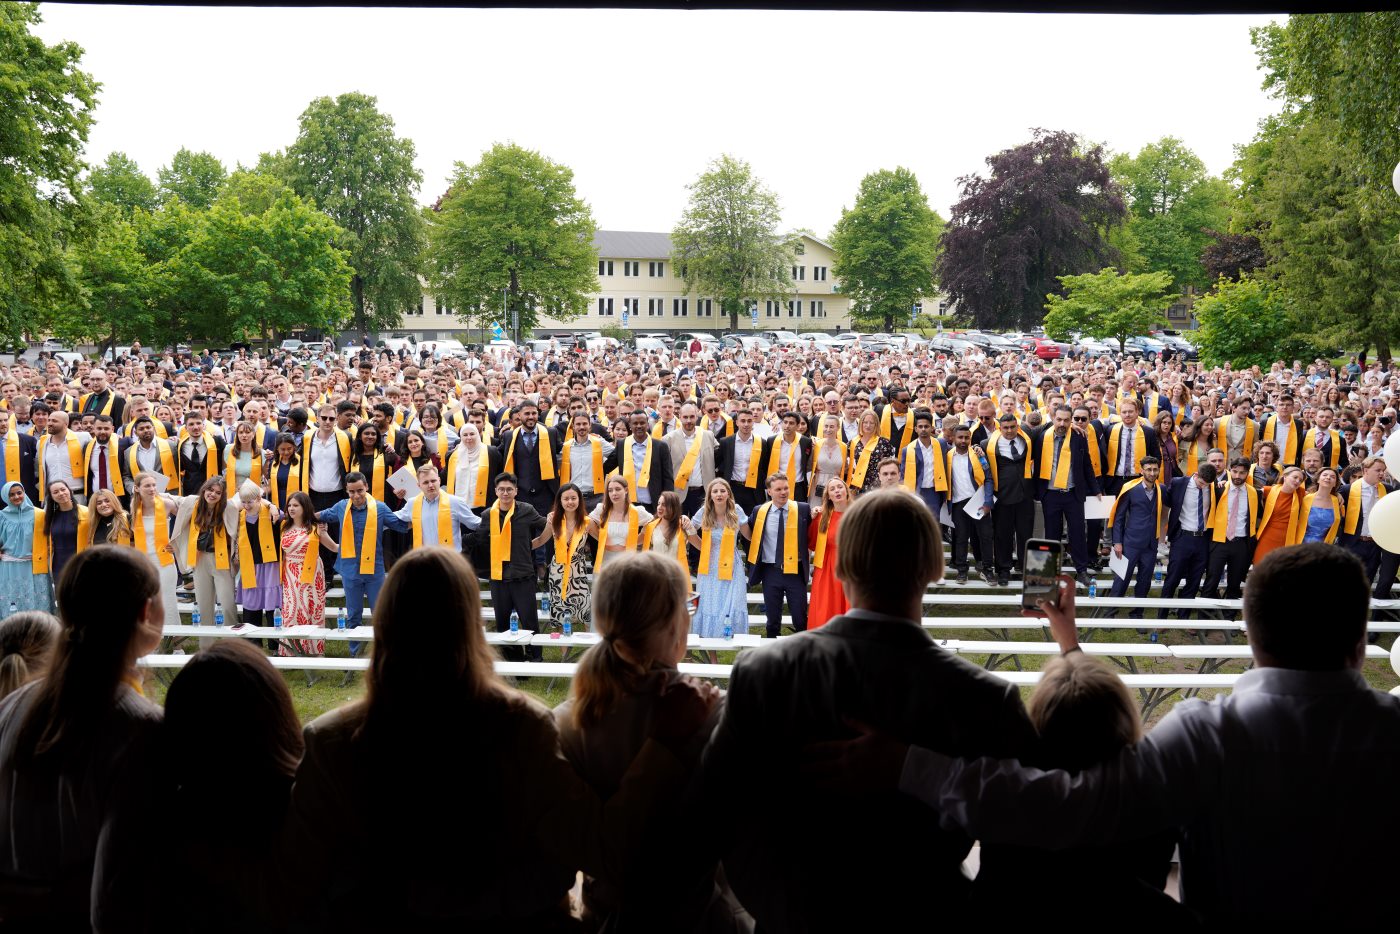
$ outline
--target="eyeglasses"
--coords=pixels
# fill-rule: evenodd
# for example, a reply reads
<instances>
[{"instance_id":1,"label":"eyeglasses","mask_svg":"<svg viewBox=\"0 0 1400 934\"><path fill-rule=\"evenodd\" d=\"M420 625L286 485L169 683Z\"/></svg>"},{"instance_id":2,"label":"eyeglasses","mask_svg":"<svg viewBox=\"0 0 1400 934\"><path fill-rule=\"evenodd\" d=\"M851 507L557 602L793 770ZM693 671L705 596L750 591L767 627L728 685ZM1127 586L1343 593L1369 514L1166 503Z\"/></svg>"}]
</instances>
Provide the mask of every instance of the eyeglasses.
<instances>
[{"instance_id":1,"label":"eyeglasses","mask_svg":"<svg viewBox=\"0 0 1400 934\"><path fill-rule=\"evenodd\" d=\"M1089 420L1087 416L1074 416L1072 420L1075 422L1086 422Z\"/></svg>"},{"instance_id":2,"label":"eyeglasses","mask_svg":"<svg viewBox=\"0 0 1400 934\"><path fill-rule=\"evenodd\" d=\"M332 416L320 416L319 420L323 422L332 422L336 419Z\"/></svg>"}]
</instances>

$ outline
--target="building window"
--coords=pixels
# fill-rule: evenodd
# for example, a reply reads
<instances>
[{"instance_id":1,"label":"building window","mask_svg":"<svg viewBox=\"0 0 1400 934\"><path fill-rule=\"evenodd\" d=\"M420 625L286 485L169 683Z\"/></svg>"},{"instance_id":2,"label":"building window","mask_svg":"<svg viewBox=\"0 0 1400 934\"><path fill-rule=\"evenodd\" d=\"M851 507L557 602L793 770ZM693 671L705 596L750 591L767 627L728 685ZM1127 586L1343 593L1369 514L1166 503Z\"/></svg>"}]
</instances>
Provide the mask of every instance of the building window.
<instances>
[{"instance_id":1,"label":"building window","mask_svg":"<svg viewBox=\"0 0 1400 934\"><path fill-rule=\"evenodd\" d=\"M450 314L450 310L445 307L441 299L435 301L435 311L436 315L441 316L445 314Z\"/></svg>"},{"instance_id":2,"label":"building window","mask_svg":"<svg viewBox=\"0 0 1400 934\"><path fill-rule=\"evenodd\" d=\"M623 266L624 266L623 273L624 277L635 277L639 276L639 261L624 261Z\"/></svg>"},{"instance_id":3,"label":"building window","mask_svg":"<svg viewBox=\"0 0 1400 934\"><path fill-rule=\"evenodd\" d=\"M598 267L598 276L613 276L613 261L609 260L599 260Z\"/></svg>"},{"instance_id":4,"label":"building window","mask_svg":"<svg viewBox=\"0 0 1400 934\"><path fill-rule=\"evenodd\" d=\"M655 261L657 262L649 262L649 277L663 277L665 274L665 262Z\"/></svg>"},{"instance_id":5,"label":"building window","mask_svg":"<svg viewBox=\"0 0 1400 934\"><path fill-rule=\"evenodd\" d=\"M417 307L411 306L406 312L406 314L411 316L416 315L421 317L424 313L424 307L426 299L421 297Z\"/></svg>"},{"instance_id":6,"label":"building window","mask_svg":"<svg viewBox=\"0 0 1400 934\"><path fill-rule=\"evenodd\" d=\"M713 312L713 304L712 299L697 299L697 317L706 316L712 316Z\"/></svg>"},{"instance_id":7,"label":"building window","mask_svg":"<svg viewBox=\"0 0 1400 934\"><path fill-rule=\"evenodd\" d=\"M809 307L810 313L810 317L817 318L825 318L824 300L812 300Z\"/></svg>"},{"instance_id":8,"label":"building window","mask_svg":"<svg viewBox=\"0 0 1400 934\"><path fill-rule=\"evenodd\" d=\"M612 316L614 312L613 298L609 297L605 298L601 297L598 300L598 316Z\"/></svg>"},{"instance_id":9,"label":"building window","mask_svg":"<svg viewBox=\"0 0 1400 934\"><path fill-rule=\"evenodd\" d=\"M675 277L682 280L685 278L687 271L687 267L683 264L675 266Z\"/></svg>"},{"instance_id":10,"label":"building window","mask_svg":"<svg viewBox=\"0 0 1400 934\"><path fill-rule=\"evenodd\" d=\"M772 300L765 301L765 317L778 317L780 313L780 303Z\"/></svg>"},{"instance_id":11,"label":"building window","mask_svg":"<svg viewBox=\"0 0 1400 934\"><path fill-rule=\"evenodd\" d=\"M939 301L936 306L936 314L939 316L943 316L945 312L945 305L943 301Z\"/></svg>"},{"instance_id":12,"label":"building window","mask_svg":"<svg viewBox=\"0 0 1400 934\"><path fill-rule=\"evenodd\" d=\"M821 282L827 281L828 277L828 267L822 266L813 266L813 281L816 282L820 281Z\"/></svg>"},{"instance_id":13,"label":"building window","mask_svg":"<svg viewBox=\"0 0 1400 934\"><path fill-rule=\"evenodd\" d=\"M915 316L921 315L923 312L923 302L916 302L912 307L912 315Z\"/></svg>"},{"instance_id":14,"label":"building window","mask_svg":"<svg viewBox=\"0 0 1400 934\"><path fill-rule=\"evenodd\" d=\"M792 279L795 281L805 281L805 266L792 266Z\"/></svg>"},{"instance_id":15,"label":"building window","mask_svg":"<svg viewBox=\"0 0 1400 934\"><path fill-rule=\"evenodd\" d=\"M624 313L636 316L640 314L640 298L623 298L623 309Z\"/></svg>"},{"instance_id":16,"label":"building window","mask_svg":"<svg viewBox=\"0 0 1400 934\"><path fill-rule=\"evenodd\" d=\"M673 316L678 317L687 317L688 313L688 299L684 298L673 299Z\"/></svg>"},{"instance_id":17,"label":"building window","mask_svg":"<svg viewBox=\"0 0 1400 934\"><path fill-rule=\"evenodd\" d=\"M660 298L650 298L648 301L648 316L660 316L664 315L664 299Z\"/></svg>"},{"instance_id":18,"label":"building window","mask_svg":"<svg viewBox=\"0 0 1400 934\"><path fill-rule=\"evenodd\" d=\"M788 317L795 317L800 318L802 315L802 300L793 300L788 302Z\"/></svg>"}]
</instances>

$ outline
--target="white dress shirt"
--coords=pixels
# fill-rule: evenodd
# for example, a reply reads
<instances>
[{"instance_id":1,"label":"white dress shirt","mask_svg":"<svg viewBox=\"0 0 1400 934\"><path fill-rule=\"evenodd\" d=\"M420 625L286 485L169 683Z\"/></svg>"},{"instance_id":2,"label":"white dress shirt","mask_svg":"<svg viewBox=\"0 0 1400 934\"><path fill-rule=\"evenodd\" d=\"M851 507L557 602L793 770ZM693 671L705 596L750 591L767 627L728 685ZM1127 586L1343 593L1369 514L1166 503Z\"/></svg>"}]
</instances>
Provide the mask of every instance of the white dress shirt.
<instances>
[{"instance_id":1,"label":"white dress shirt","mask_svg":"<svg viewBox=\"0 0 1400 934\"><path fill-rule=\"evenodd\" d=\"M970 471L970 454L960 454L954 451L951 458L951 467L952 477L949 478L952 485L952 501L959 503L969 499L975 494L976 490Z\"/></svg>"},{"instance_id":2,"label":"white dress shirt","mask_svg":"<svg viewBox=\"0 0 1400 934\"><path fill-rule=\"evenodd\" d=\"M318 433L312 437L310 457L310 489L319 492L333 492L341 490L343 486L338 438L334 432L324 443Z\"/></svg>"}]
</instances>

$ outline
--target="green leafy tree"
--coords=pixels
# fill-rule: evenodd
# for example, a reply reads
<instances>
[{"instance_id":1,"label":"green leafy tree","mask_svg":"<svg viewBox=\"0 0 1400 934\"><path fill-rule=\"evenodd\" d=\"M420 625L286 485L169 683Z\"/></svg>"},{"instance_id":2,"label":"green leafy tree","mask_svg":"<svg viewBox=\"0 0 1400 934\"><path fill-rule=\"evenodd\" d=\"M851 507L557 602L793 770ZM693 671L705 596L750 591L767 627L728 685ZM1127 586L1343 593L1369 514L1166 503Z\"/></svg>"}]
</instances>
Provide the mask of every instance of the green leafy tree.
<instances>
[{"instance_id":1,"label":"green leafy tree","mask_svg":"<svg viewBox=\"0 0 1400 934\"><path fill-rule=\"evenodd\" d=\"M230 175L219 197L236 199L242 211L252 214L263 214L279 201L283 194L292 191L280 176L266 171L260 167L252 170L240 168Z\"/></svg>"},{"instance_id":2,"label":"green leafy tree","mask_svg":"<svg viewBox=\"0 0 1400 934\"><path fill-rule=\"evenodd\" d=\"M349 251L352 270L350 285L354 308L353 325L359 331L399 326L404 310L421 302L422 292L418 276L426 242L425 223L415 199L423 178L414 165L415 149L412 140L395 135L393 119L378 110L376 98L360 93L345 93L336 98L323 97L313 100L300 117L299 137L284 155L265 156L269 168L283 167L295 193L319 207L345 232L340 245Z\"/></svg>"},{"instance_id":3,"label":"green leafy tree","mask_svg":"<svg viewBox=\"0 0 1400 934\"><path fill-rule=\"evenodd\" d=\"M878 324L883 331L892 331L896 320L904 321L920 298L934 293L934 262L945 221L930 207L914 173L902 167L873 173L863 179L853 208L844 211L833 232L832 241L836 256L831 273L841 281L843 292L851 298L853 322L865 328Z\"/></svg>"},{"instance_id":4,"label":"green leafy tree","mask_svg":"<svg viewBox=\"0 0 1400 934\"><path fill-rule=\"evenodd\" d=\"M149 268L152 311L151 333L134 335L158 343L176 343L196 337L212 337L227 341L227 329L219 329L209 334L210 309L217 311L220 300L210 276L190 255L189 247L201 236L207 212L193 210L181 200L177 199L150 214L138 213L133 219L138 245Z\"/></svg>"},{"instance_id":5,"label":"green leafy tree","mask_svg":"<svg viewBox=\"0 0 1400 934\"><path fill-rule=\"evenodd\" d=\"M564 321L585 313L590 293L598 291L593 238L596 226L588 206L575 192L572 169L514 144L497 143L473 166L458 163L448 190L432 211L427 264L434 293L461 314L491 317L503 290L507 293L508 311L517 316L521 333L534 328L542 314Z\"/></svg>"},{"instance_id":6,"label":"green leafy tree","mask_svg":"<svg viewBox=\"0 0 1400 934\"><path fill-rule=\"evenodd\" d=\"M1130 213L1120 242L1130 248L1124 251L1124 268L1133 271L1168 271L1178 289L1190 285L1203 287L1208 284L1200 256L1212 240L1206 230L1220 228L1228 222L1232 191L1225 181L1208 176L1203 162L1177 138L1167 137L1143 147L1135 157L1121 154L1109 161L1110 170L1127 198Z\"/></svg>"},{"instance_id":7,"label":"green leafy tree","mask_svg":"<svg viewBox=\"0 0 1400 934\"><path fill-rule=\"evenodd\" d=\"M1266 370L1274 360L1297 358L1306 359L1314 355L1315 348L1297 338L1299 322L1285 290L1270 280L1247 276L1236 281L1222 277L1211 291L1196 302L1193 309L1199 325L1194 338L1204 364L1211 367L1229 363L1240 370L1257 364Z\"/></svg>"},{"instance_id":8,"label":"green leafy tree","mask_svg":"<svg viewBox=\"0 0 1400 934\"><path fill-rule=\"evenodd\" d=\"M714 297L730 320L730 329L737 329L739 315L747 310L750 301L782 300L792 293L791 269L795 254L791 240L778 234L781 215L778 197L755 176L749 164L726 154L712 161L689 189L691 200L672 234L672 261L690 291Z\"/></svg>"},{"instance_id":9,"label":"green leafy tree","mask_svg":"<svg viewBox=\"0 0 1400 934\"><path fill-rule=\"evenodd\" d=\"M150 339L155 331L152 307L154 282L152 268L140 248L135 222L124 214L120 205L104 204L97 207L95 221L89 234L73 245L71 255L82 290L82 302L54 319L54 334L63 340L114 346L124 338Z\"/></svg>"},{"instance_id":10,"label":"green leafy tree","mask_svg":"<svg viewBox=\"0 0 1400 934\"><path fill-rule=\"evenodd\" d=\"M94 201L115 206L128 218L137 209L149 212L157 208L158 198L155 186L135 161L122 152L111 152L102 165L93 168L88 177L88 192Z\"/></svg>"},{"instance_id":11,"label":"green leafy tree","mask_svg":"<svg viewBox=\"0 0 1400 934\"><path fill-rule=\"evenodd\" d=\"M212 205L227 177L226 169L217 158L206 152L193 152L183 146L173 157L169 166L161 167L158 171L159 192L162 203L167 203L174 198L178 198L193 208L204 209Z\"/></svg>"},{"instance_id":12,"label":"green leafy tree","mask_svg":"<svg viewBox=\"0 0 1400 934\"><path fill-rule=\"evenodd\" d=\"M1095 337L1114 337L1122 344L1127 338L1141 335L1163 323L1166 311L1176 296L1171 290L1171 275L1165 272L1121 274L1110 266L1097 273L1058 277L1066 295L1051 293L1046 296L1045 331L1057 339L1064 339L1073 331L1083 332Z\"/></svg>"},{"instance_id":13,"label":"green leafy tree","mask_svg":"<svg viewBox=\"0 0 1400 934\"><path fill-rule=\"evenodd\" d=\"M181 261L196 266L218 300L207 308L201 328L204 334L232 334L269 340L274 332L300 327L334 331L351 313L349 294L350 270L343 250L334 244L341 233L330 219L300 199L285 189L265 211L248 211L234 194L221 195L204 216L196 237L185 250Z\"/></svg>"},{"instance_id":14,"label":"green leafy tree","mask_svg":"<svg viewBox=\"0 0 1400 934\"><path fill-rule=\"evenodd\" d=\"M82 152L92 121L99 84L79 68L82 50L71 41L48 46L30 32L30 27L42 21L35 3L0 3L0 337L13 341L26 331L45 325L50 310L80 299L80 288L64 250L84 217L79 207Z\"/></svg>"}]
</instances>

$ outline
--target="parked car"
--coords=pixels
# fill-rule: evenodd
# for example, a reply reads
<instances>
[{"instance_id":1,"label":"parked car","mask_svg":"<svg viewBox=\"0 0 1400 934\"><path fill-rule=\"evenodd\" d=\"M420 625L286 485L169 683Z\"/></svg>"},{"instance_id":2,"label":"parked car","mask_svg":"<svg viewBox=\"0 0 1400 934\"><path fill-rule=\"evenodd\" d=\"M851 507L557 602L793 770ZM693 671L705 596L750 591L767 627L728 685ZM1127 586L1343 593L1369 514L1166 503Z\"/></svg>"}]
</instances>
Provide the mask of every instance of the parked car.
<instances>
[{"instance_id":1,"label":"parked car","mask_svg":"<svg viewBox=\"0 0 1400 934\"><path fill-rule=\"evenodd\" d=\"M669 355L669 348L665 340L656 337L648 336L638 336L635 340L635 350L640 353L658 352L664 355Z\"/></svg>"},{"instance_id":2,"label":"parked car","mask_svg":"<svg viewBox=\"0 0 1400 934\"><path fill-rule=\"evenodd\" d=\"M1128 338L1124 344L1123 353L1137 355L1148 361L1154 361L1166 351L1166 345L1153 338L1141 336Z\"/></svg>"},{"instance_id":3,"label":"parked car","mask_svg":"<svg viewBox=\"0 0 1400 934\"><path fill-rule=\"evenodd\" d=\"M769 330L760 332L760 336L767 340L772 344L776 345L784 338L796 339L797 335L795 332L784 330Z\"/></svg>"},{"instance_id":4,"label":"parked car","mask_svg":"<svg viewBox=\"0 0 1400 934\"><path fill-rule=\"evenodd\" d=\"M284 339L280 345L280 349L293 354L300 354L306 346L304 341L297 339Z\"/></svg>"},{"instance_id":5,"label":"parked car","mask_svg":"<svg viewBox=\"0 0 1400 934\"><path fill-rule=\"evenodd\" d=\"M1076 351L1087 358L1110 357L1115 353L1107 344L1100 340L1089 337L1082 337L1075 340Z\"/></svg>"},{"instance_id":6,"label":"parked car","mask_svg":"<svg viewBox=\"0 0 1400 934\"><path fill-rule=\"evenodd\" d=\"M1172 356L1189 361L1193 361L1199 359L1198 349L1186 339L1178 335L1163 335L1157 338L1167 349Z\"/></svg>"},{"instance_id":7,"label":"parked car","mask_svg":"<svg viewBox=\"0 0 1400 934\"><path fill-rule=\"evenodd\" d=\"M456 339L441 339L423 342L430 350L434 360L440 360L452 357L467 357L467 351L464 345Z\"/></svg>"},{"instance_id":8,"label":"parked car","mask_svg":"<svg viewBox=\"0 0 1400 934\"><path fill-rule=\"evenodd\" d=\"M1047 338L1033 338L1035 343L1033 351L1037 357L1043 360L1053 360L1060 359L1063 355L1060 344Z\"/></svg>"},{"instance_id":9,"label":"parked car","mask_svg":"<svg viewBox=\"0 0 1400 934\"><path fill-rule=\"evenodd\" d=\"M728 334L721 339L721 348L726 349L736 349L740 348L749 353L762 353L768 350L773 346L771 342L760 336L749 334Z\"/></svg>"}]
</instances>

